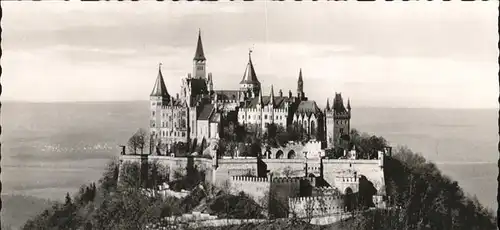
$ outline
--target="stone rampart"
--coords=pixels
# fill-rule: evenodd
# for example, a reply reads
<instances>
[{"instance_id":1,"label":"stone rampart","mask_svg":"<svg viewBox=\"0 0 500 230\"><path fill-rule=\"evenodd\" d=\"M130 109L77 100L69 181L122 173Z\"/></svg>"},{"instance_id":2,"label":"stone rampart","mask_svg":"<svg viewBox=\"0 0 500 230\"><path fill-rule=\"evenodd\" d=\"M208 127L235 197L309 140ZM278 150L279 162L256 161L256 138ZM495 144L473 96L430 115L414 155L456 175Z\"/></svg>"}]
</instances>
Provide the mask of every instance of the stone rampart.
<instances>
[{"instance_id":1,"label":"stone rampart","mask_svg":"<svg viewBox=\"0 0 500 230\"><path fill-rule=\"evenodd\" d=\"M232 176L230 182L231 190L233 194L237 194L241 191L245 192L257 202L263 202L263 198L267 195L270 189L271 184L269 178L248 177L246 176Z\"/></svg>"},{"instance_id":2,"label":"stone rampart","mask_svg":"<svg viewBox=\"0 0 500 230\"><path fill-rule=\"evenodd\" d=\"M290 215L294 215L300 218L304 217L308 217L325 215L337 213L342 213L344 208L343 207L343 197L339 195L333 195L329 196L324 196L304 197L290 198L288 199L289 211Z\"/></svg>"},{"instance_id":3,"label":"stone rampart","mask_svg":"<svg viewBox=\"0 0 500 230\"><path fill-rule=\"evenodd\" d=\"M380 159L370 160L359 160L337 159L323 159L323 173L325 181L329 183L333 187L341 187L347 183L343 181L336 178L360 176L365 176L369 181L373 183L379 195L385 195L385 181L383 169L380 165ZM341 192L345 192L342 189Z\"/></svg>"}]
</instances>

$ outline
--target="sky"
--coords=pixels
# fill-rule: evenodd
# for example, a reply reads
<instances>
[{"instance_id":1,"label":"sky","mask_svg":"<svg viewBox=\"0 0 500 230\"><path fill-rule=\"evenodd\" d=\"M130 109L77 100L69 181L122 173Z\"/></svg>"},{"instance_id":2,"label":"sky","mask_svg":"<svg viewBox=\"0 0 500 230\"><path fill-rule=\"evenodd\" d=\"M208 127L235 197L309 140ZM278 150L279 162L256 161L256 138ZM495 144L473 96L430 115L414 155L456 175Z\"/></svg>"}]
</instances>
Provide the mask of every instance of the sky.
<instances>
[{"instance_id":1,"label":"sky","mask_svg":"<svg viewBox=\"0 0 500 230\"><path fill-rule=\"evenodd\" d=\"M497 26L498 2L405 2L395 3L321 2L309 3L256 1L252 2L102 2L89 3L69 2L1 2L3 11L2 24L2 81L3 87L2 100L45 102L64 101L113 101L148 100L156 78L160 61L169 93L174 95L180 91L181 79L191 72L198 30L201 30L208 71L213 75L215 89L237 89L248 60L248 50L252 49L252 60L265 94L274 86L275 92L282 89L285 95L290 89L295 95L298 70L302 67L305 95L322 106L338 92L350 99L352 107L498 108L498 31Z\"/></svg>"}]
</instances>

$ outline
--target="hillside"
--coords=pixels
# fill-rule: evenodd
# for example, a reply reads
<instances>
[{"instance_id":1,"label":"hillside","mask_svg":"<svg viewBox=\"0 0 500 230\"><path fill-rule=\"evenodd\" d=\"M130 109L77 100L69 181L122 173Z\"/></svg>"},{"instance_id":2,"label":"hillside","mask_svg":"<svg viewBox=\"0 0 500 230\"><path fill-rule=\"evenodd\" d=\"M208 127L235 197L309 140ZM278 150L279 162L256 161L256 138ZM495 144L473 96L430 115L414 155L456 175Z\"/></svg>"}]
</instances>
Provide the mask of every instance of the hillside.
<instances>
[{"instance_id":1,"label":"hillside","mask_svg":"<svg viewBox=\"0 0 500 230\"><path fill-rule=\"evenodd\" d=\"M31 196L17 195L2 195L2 216L1 214L2 222L2 229L8 229L9 226L13 229L17 229L21 227L27 220L34 217L45 209L50 207L52 202L48 200L43 199Z\"/></svg>"},{"instance_id":2,"label":"hillside","mask_svg":"<svg viewBox=\"0 0 500 230\"><path fill-rule=\"evenodd\" d=\"M188 169L185 177L175 179L177 185L171 184L171 188L186 189L194 189L191 195L181 199L169 198L167 202L157 197L149 197L139 192L138 165L127 169L120 174L123 184L117 185L118 174L115 161L108 166L97 186L93 184L83 189L74 197L67 196L64 204L54 205L30 221L23 229L44 229L52 227L74 228L85 227L85 229L139 229L150 223L158 223L162 217L192 212L195 208L201 208L200 202L205 201L218 216L236 218L257 218L261 208L256 205L242 193L237 196L221 193L219 189L197 189L202 175L194 169ZM468 197L456 182L441 173L437 166L405 147L394 148L392 156L387 156L384 165L387 193L390 198L388 204L398 209L370 211L351 220L327 227L331 229L351 230L388 229L450 229L479 230L496 229L494 214L480 204L476 198ZM228 229L323 229L323 227L307 225L303 223L286 221L272 221L267 223L232 226ZM353 141L368 153L378 148L378 143L385 143L384 138L353 132ZM206 183L203 188L211 188ZM150 176L159 177L155 174ZM163 170L152 170L158 172ZM207 198L212 200L207 202Z\"/></svg>"}]
</instances>

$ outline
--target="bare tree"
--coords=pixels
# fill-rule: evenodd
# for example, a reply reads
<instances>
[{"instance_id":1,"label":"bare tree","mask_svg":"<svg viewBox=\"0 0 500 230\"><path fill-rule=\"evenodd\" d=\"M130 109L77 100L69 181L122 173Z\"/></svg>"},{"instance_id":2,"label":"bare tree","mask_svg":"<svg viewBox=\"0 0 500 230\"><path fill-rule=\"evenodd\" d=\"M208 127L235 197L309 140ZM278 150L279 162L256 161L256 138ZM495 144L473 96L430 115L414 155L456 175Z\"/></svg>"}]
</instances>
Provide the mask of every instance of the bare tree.
<instances>
[{"instance_id":1,"label":"bare tree","mask_svg":"<svg viewBox=\"0 0 500 230\"><path fill-rule=\"evenodd\" d=\"M314 210L318 207L317 206L315 199L312 198L314 197L307 197L310 199L305 199L304 204L305 214L305 218L307 222L307 223L311 223L311 221L315 214Z\"/></svg>"},{"instance_id":2,"label":"bare tree","mask_svg":"<svg viewBox=\"0 0 500 230\"><path fill-rule=\"evenodd\" d=\"M148 137L147 132L143 129L141 128L136 132L138 144L138 148L141 150L141 154L143 154L143 151L146 146L146 143L148 143Z\"/></svg>"},{"instance_id":3,"label":"bare tree","mask_svg":"<svg viewBox=\"0 0 500 230\"><path fill-rule=\"evenodd\" d=\"M147 132L143 129L141 128L133 135L129 138L128 143L127 143L129 148L134 151L134 154L137 154L137 149L140 149L142 154L147 142L148 137Z\"/></svg>"}]
</instances>

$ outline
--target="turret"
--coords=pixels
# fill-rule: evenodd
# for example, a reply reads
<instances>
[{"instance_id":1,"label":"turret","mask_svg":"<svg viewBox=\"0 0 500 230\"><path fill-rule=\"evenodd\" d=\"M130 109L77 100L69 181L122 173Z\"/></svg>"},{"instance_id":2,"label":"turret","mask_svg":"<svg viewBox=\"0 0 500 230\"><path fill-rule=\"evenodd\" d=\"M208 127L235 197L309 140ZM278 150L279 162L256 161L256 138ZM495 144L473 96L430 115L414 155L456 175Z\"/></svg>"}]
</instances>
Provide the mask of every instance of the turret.
<instances>
[{"instance_id":1,"label":"turret","mask_svg":"<svg viewBox=\"0 0 500 230\"><path fill-rule=\"evenodd\" d=\"M331 110L330 109L329 99L327 97L326 110L327 111Z\"/></svg>"},{"instance_id":2,"label":"turret","mask_svg":"<svg viewBox=\"0 0 500 230\"><path fill-rule=\"evenodd\" d=\"M212 73L208 73L207 85L208 87L209 94L212 93L213 89L213 86Z\"/></svg>"},{"instance_id":3,"label":"turret","mask_svg":"<svg viewBox=\"0 0 500 230\"><path fill-rule=\"evenodd\" d=\"M263 100L262 93L263 92L259 91L258 102L257 103L258 107L262 107L263 105Z\"/></svg>"},{"instance_id":4,"label":"turret","mask_svg":"<svg viewBox=\"0 0 500 230\"><path fill-rule=\"evenodd\" d=\"M150 95L152 101L153 100L161 100L165 101L166 100L167 102L167 104L170 97L170 96L167 90L163 76L162 77L161 66L162 65L160 62L158 70L158 74L152 91Z\"/></svg>"},{"instance_id":5,"label":"turret","mask_svg":"<svg viewBox=\"0 0 500 230\"><path fill-rule=\"evenodd\" d=\"M274 108L275 102L274 94L273 85L271 85L270 98L269 103L272 107L273 108Z\"/></svg>"},{"instance_id":6,"label":"turret","mask_svg":"<svg viewBox=\"0 0 500 230\"><path fill-rule=\"evenodd\" d=\"M251 53L252 51L250 50L248 56L249 54L249 58L247 66L245 70L244 75L241 81L240 82L240 90L244 92L245 92L249 90L253 92L253 95L257 95L261 90L260 89L260 83L256 75L254 67L252 61L251 57Z\"/></svg>"},{"instance_id":7,"label":"turret","mask_svg":"<svg viewBox=\"0 0 500 230\"><path fill-rule=\"evenodd\" d=\"M151 111L150 118L150 134L155 137L156 137L159 132L160 124L160 117L161 109L163 105L167 105L171 102L169 93L168 93L163 76L161 70L161 62L158 69L158 74L152 91L150 95L150 113Z\"/></svg>"}]
</instances>

